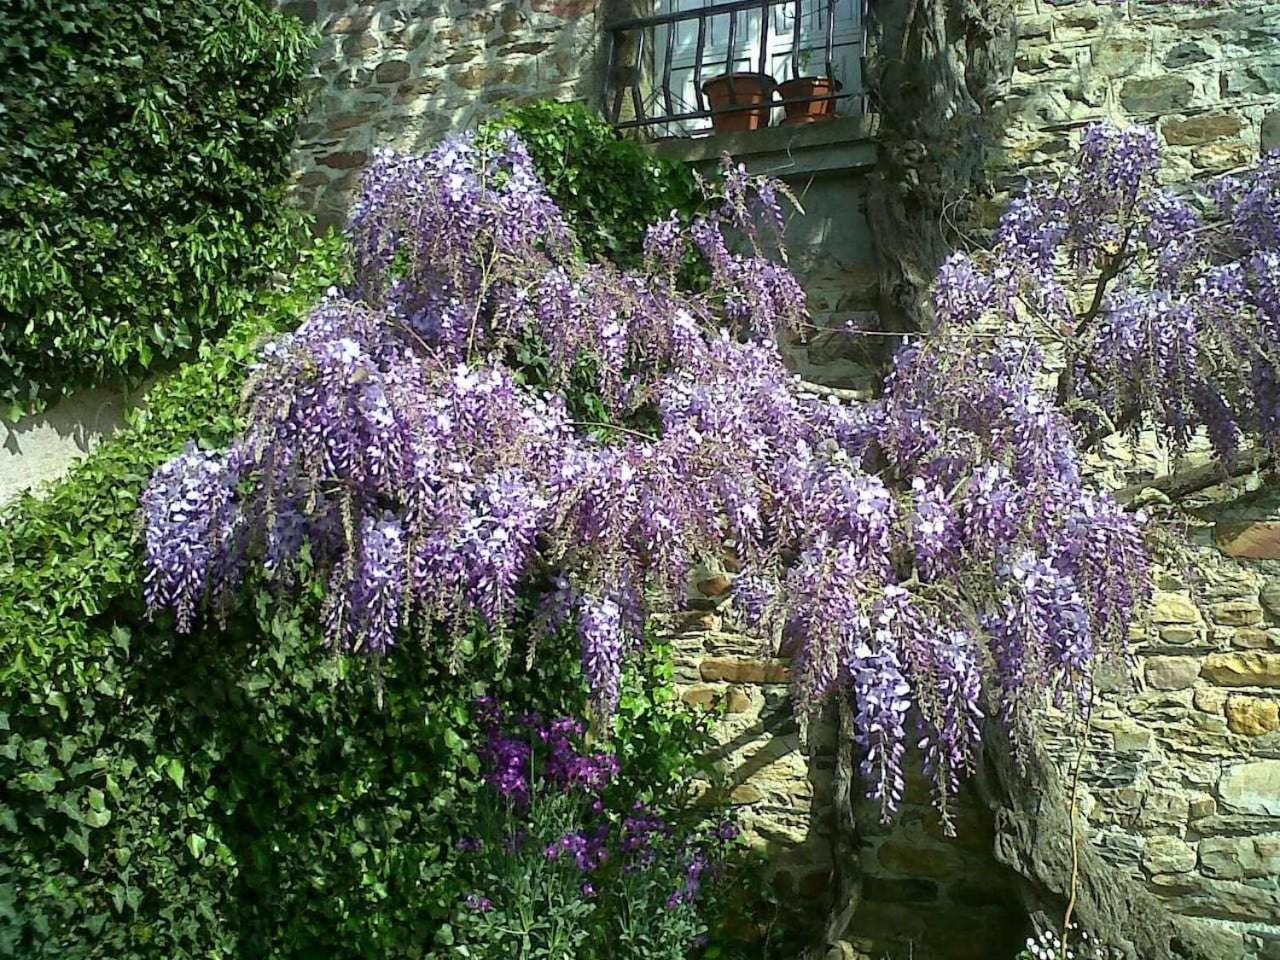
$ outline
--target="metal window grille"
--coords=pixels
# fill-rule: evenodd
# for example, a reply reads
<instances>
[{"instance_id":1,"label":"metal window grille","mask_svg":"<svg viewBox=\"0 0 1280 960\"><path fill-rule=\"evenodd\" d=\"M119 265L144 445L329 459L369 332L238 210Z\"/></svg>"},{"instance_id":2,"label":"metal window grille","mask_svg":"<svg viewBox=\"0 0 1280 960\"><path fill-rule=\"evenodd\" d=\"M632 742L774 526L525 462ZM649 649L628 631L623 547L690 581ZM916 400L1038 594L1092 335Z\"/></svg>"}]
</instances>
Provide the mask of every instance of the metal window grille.
<instances>
[{"instance_id":1,"label":"metal window grille","mask_svg":"<svg viewBox=\"0 0 1280 960\"><path fill-rule=\"evenodd\" d=\"M604 95L604 112L618 128L640 128L652 137L691 137L711 132L715 116L752 111L759 125L785 122L789 106L830 101L828 112L847 115L864 111L862 72L865 43L864 0L732 0L723 3L704 0L656 0L657 10L653 15L619 20L608 26L608 57ZM778 85L766 104L737 102L732 89L749 85L761 74ZM836 81L827 92L804 95L786 81L814 77ZM707 82L723 77L731 95L714 104L706 89Z\"/></svg>"}]
</instances>

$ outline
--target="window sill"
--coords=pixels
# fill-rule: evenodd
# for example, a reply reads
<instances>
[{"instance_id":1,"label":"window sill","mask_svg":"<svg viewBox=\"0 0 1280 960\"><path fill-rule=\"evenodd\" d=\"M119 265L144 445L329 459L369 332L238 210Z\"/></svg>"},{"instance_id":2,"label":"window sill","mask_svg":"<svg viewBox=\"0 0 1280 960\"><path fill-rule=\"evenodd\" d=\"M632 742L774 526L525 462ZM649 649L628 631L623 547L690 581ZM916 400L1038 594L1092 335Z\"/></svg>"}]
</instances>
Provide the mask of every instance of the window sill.
<instances>
[{"instance_id":1,"label":"window sill","mask_svg":"<svg viewBox=\"0 0 1280 960\"><path fill-rule=\"evenodd\" d=\"M751 173L784 177L823 172L865 170L876 163L876 144L872 137L875 121L869 116L856 116L797 126L777 126L755 131L719 134L696 139L674 139L654 142L648 146L656 155L697 166L715 165L725 153L744 164Z\"/></svg>"}]
</instances>

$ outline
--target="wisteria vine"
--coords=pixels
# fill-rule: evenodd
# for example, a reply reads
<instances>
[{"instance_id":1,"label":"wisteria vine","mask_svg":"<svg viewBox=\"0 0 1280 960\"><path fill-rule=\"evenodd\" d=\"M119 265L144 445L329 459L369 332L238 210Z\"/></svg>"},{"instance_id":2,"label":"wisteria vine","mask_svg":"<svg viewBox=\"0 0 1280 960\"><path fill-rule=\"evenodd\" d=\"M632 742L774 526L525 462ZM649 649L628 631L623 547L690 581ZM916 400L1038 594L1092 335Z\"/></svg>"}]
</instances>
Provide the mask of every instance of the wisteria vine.
<instances>
[{"instance_id":1,"label":"wisteria vine","mask_svg":"<svg viewBox=\"0 0 1280 960\"><path fill-rule=\"evenodd\" d=\"M734 557L736 613L793 664L795 702L807 721L830 695L853 697L867 789L888 814L901 800L905 749L920 744L942 810L972 765L984 715L993 714L1017 733L1047 693L1087 703L1091 665L1101 653L1120 651L1148 589L1148 562L1137 520L1084 478L1081 448L1090 431L1155 418L1179 446L1204 424L1225 457L1252 431L1274 439L1280 411L1277 158L1250 176L1218 184L1214 218L1153 185L1159 159L1148 133L1095 128L1084 136L1078 168L1059 185L1032 188L1004 217L992 252L953 257L937 278L935 330L901 349L879 399L850 405L811 393L785 367L777 342L805 328L804 293L780 256L780 187L726 164L715 211L685 224L674 218L651 227L641 271L585 262L519 141L454 137L423 158L381 153L366 173L348 225L356 282L329 294L298 329L266 346L246 394L246 429L227 452L191 448L157 472L145 496L147 603L189 629L202 609L225 612L250 569L286 588L302 569L326 579L325 632L335 648L384 652L411 634L447 645L480 625L503 651L512 630L576 629L595 715L606 719L618 705L620 673L654 613L680 605L696 563ZM682 262L696 254L709 279L692 292L678 283ZM1063 281L1063 271L1112 285L1093 305L1077 303L1090 284ZM1044 373L1065 351L1067 372L1055 386ZM585 420L579 401L585 388L602 413ZM534 596L537 613L518 621L518 599Z\"/></svg>"}]
</instances>

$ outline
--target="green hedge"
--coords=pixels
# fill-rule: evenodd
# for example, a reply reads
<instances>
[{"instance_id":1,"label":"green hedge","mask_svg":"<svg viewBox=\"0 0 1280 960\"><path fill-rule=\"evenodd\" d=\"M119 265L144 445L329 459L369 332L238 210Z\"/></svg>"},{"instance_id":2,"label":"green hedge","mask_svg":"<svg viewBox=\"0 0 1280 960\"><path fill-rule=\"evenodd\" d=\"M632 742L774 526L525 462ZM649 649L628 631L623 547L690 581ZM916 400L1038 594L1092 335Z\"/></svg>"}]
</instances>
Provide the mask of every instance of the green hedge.
<instances>
[{"instance_id":1,"label":"green hedge","mask_svg":"<svg viewBox=\"0 0 1280 960\"><path fill-rule=\"evenodd\" d=\"M265 0L11 0L0 9L0 233L0 411L14 418L77 386L98 382L136 382L152 365L184 355L210 333L224 329L253 303L253 289L264 281L264 251L279 247L290 149L312 42L298 20L273 11Z\"/></svg>"},{"instance_id":2,"label":"green hedge","mask_svg":"<svg viewBox=\"0 0 1280 960\"><path fill-rule=\"evenodd\" d=\"M233 935L205 936L236 880L220 844L207 842L206 820L216 814L205 776L220 754L239 756L256 748L250 740L235 743L214 732L213 716L256 691L228 683L254 675L245 652L221 662L215 647L234 645L230 639L176 641L166 630L140 626L136 508L149 471L193 435L215 444L232 435L239 390L259 335L289 324L326 271L316 269L296 290L271 296L260 319L240 322L221 343L202 346L199 358L158 386L131 428L78 466L42 500L26 498L4 509L0 530L0 775L7 788L0 802L0 956L45 957L223 956L232 953ZM199 745L182 742L194 728Z\"/></svg>"},{"instance_id":3,"label":"green hedge","mask_svg":"<svg viewBox=\"0 0 1280 960\"><path fill-rule=\"evenodd\" d=\"M517 133L525 143L544 183L570 222L587 259L606 258L626 266L638 261L646 226L676 211L687 218L703 206L701 193L690 169L680 163L653 156L634 141L623 138L598 114L577 103L543 101L515 108L483 124L482 133L489 134L507 130Z\"/></svg>"}]
</instances>

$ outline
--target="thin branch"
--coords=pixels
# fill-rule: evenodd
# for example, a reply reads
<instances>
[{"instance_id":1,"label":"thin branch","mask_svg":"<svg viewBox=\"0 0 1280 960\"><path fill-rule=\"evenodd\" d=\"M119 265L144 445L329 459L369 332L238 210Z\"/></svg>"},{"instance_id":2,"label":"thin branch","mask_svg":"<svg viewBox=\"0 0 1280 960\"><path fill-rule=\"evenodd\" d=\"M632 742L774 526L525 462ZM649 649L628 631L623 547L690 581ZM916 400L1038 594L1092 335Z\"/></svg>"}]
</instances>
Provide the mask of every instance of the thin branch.
<instances>
[{"instance_id":1,"label":"thin branch","mask_svg":"<svg viewBox=\"0 0 1280 960\"><path fill-rule=\"evenodd\" d=\"M571 426L589 429L594 428L617 431L652 443L657 441L657 437L625 427L604 422L588 421L570 421Z\"/></svg>"},{"instance_id":2,"label":"thin branch","mask_svg":"<svg viewBox=\"0 0 1280 960\"><path fill-rule=\"evenodd\" d=\"M1129 404L1114 421L1104 418L1104 423L1085 436L1080 446L1082 451L1087 451L1092 449L1100 442L1113 434L1125 431L1135 420L1141 412L1137 404Z\"/></svg>"},{"instance_id":3,"label":"thin branch","mask_svg":"<svg viewBox=\"0 0 1280 960\"><path fill-rule=\"evenodd\" d=\"M1078 344L1082 336L1100 314L1107 287L1137 255L1128 249L1134 226L1131 222L1126 228L1118 248L1098 277L1091 302L1085 313L1077 317L1072 337ZM1074 389L1073 354L1069 350L1064 369L1059 378L1057 392L1058 405L1064 405L1070 398ZM1092 370L1092 363L1086 357L1085 368L1086 376Z\"/></svg>"},{"instance_id":4,"label":"thin branch","mask_svg":"<svg viewBox=\"0 0 1280 960\"><path fill-rule=\"evenodd\" d=\"M1071 856L1070 893L1064 916L1060 945L1061 960L1067 960L1071 955L1069 951L1069 934L1072 916L1076 906L1079 886L1079 839L1078 832L1080 775L1084 758L1088 748L1088 739L1092 724L1093 714L1091 709L1087 715L1074 764L1069 811L1069 816Z\"/></svg>"},{"instance_id":5,"label":"thin branch","mask_svg":"<svg viewBox=\"0 0 1280 960\"><path fill-rule=\"evenodd\" d=\"M1274 452L1266 448L1256 448L1239 453L1230 465L1216 462L1178 472L1127 487L1115 492L1114 499L1133 509L1135 500L1146 490L1155 490L1173 500L1204 490L1228 480L1269 468L1274 462Z\"/></svg>"},{"instance_id":6,"label":"thin branch","mask_svg":"<svg viewBox=\"0 0 1280 960\"><path fill-rule=\"evenodd\" d=\"M1126 266L1137 258L1138 253L1126 250L1133 228L1132 223L1127 229L1120 248L1100 275L1095 285L1094 295L1087 310L1078 317L1075 332L1077 336L1096 320L1100 312L1108 284L1117 277Z\"/></svg>"}]
</instances>

